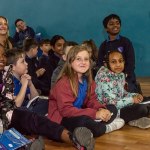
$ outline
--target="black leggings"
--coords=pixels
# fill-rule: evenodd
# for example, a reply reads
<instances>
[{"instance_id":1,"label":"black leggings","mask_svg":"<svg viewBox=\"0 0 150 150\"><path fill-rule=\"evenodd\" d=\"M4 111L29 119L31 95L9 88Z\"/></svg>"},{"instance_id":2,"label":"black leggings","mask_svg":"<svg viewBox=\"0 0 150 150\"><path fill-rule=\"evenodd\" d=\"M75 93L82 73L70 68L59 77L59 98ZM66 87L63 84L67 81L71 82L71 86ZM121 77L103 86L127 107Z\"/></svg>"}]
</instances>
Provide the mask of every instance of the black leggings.
<instances>
[{"instance_id":1,"label":"black leggings","mask_svg":"<svg viewBox=\"0 0 150 150\"><path fill-rule=\"evenodd\" d=\"M130 121L138 119L143 117L147 117L150 113L150 104L133 104L133 105L125 107L121 109L120 110L120 116L126 123Z\"/></svg>"},{"instance_id":2,"label":"black leggings","mask_svg":"<svg viewBox=\"0 0 150 150\"><path fill-rule=\"evenodd\" d=\"M58 124L51 121L47 118L43 116L40 116L33 112L31 112L27 110L21 109L19 108L14 110L13 113L10 126L8 127L13 127L23 134L27 134L30 135L35 134L44 136L52 140L59 141L61 141L61 135L64 129L64 127Z\"/></svg>"},{"instance_id":3,"label":"black leggings","mask_svg":"<svg viewBox=\"0 0 150 150\"><path fill-rule=\"evenodd\" d=\"M95 121L91 118L87 116L80 116L68 118L63 118L61 124L70 131L73 132L73 130L77 127L86 127L91 130L91 133L92 131L94 137L98 137L102 135L106 132L106 124L108 124L112 122L116 117L117 113L117 110L115 106L113 105L107 105L107 109L114 114L112 116L111 118L107 123L102 121L103 122L97 122Z\"/></svg>"}]
</instances>

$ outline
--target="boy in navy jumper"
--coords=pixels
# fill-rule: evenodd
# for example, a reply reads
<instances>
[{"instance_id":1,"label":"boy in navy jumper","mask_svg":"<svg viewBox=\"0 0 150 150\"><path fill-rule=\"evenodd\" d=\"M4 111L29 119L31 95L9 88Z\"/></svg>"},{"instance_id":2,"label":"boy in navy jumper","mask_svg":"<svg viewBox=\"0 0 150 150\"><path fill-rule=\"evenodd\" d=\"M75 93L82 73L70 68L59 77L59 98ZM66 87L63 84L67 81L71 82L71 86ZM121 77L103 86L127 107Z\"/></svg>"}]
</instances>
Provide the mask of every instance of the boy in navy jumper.
<instances>
[{"instance_id":1,"label":"boy in navy jumper","mask_svg":"<svg viewBox=\"0 0 150 150\"><path fill-rule=\"evenodd\" d=\"M100 67L104 65L104 59L106 55L109 51L117 49L118 50L122 53L125 59L126 64L125 65L124 73L126 74L126 80L128 84L128 91L133 92L139 92L137 88L136 77L134 72L135 66L135 58L134 49L130 40L127 38L120 35L121 21L120 17L118 15L114 14L110 14L109 16L105 17L103 21L103 25L105 29L108 34L108 39L106 40L100 45L98 57L98 66Z\"/></svg>"}]
</instances>

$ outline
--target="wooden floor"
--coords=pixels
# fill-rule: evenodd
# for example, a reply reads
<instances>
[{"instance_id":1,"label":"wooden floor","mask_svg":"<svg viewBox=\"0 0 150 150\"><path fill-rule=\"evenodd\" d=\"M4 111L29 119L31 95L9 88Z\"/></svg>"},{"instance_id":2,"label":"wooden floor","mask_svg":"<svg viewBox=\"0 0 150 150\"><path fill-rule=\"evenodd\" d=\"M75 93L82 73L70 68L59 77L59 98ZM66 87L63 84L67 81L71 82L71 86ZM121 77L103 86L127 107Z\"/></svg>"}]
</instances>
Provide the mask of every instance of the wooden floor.
<instances>
[{"instance_id":1,"label":"wooden floor","mask_svg":"<svg viewBox=\"0 0 150 150\"><path fill-rule=\"evenodd\" d=\"M127 125L125 125L121 130L115 131L111 133L107 134L104 135L96 139L95 150L150 150L150 129L143 130L135 127L131 127ZM45 149L48 150L72 150L76 149L74 148L70 145L63 143L59 143L55 142L45 139ZM144 96L150 96L150 76L148 79L148 77L146 78L138 78L138 80L140 83L142 90Z\"/></svg>"}]
</instances>

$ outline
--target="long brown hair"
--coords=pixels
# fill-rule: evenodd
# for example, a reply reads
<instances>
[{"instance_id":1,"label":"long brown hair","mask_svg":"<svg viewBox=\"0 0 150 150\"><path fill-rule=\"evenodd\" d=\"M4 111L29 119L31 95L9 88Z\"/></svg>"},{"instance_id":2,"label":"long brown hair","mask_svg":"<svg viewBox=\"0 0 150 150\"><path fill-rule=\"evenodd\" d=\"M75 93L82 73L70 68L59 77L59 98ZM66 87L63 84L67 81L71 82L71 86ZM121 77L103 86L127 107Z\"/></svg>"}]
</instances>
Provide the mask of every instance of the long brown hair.
<instances>
[{"instance_id":1,"label":"long brown hair","mask_svg":"<svg viewBox=\"0 0 150 150\"><path fill-rule=\"evenodd\" d=\"M77 74L73 69L71 65L72 63L75 59L78 53L82 51L87 51L89 53L90 61L90 67L87 71L87 72L84 73L84 75L87 79L88 88L87 95L89 98L90 96L91 86L92 80L91 65L92 62L90 54L90 49L86 46L76 45L78 46L73 46L70 50L67 56L67 59L63 68L58 77L57 81L63 77L64 76L68 77L68 78L70 82L71 88L75 97L77 97L78 93L78 78Z\"/></svg>"}]
</instances>

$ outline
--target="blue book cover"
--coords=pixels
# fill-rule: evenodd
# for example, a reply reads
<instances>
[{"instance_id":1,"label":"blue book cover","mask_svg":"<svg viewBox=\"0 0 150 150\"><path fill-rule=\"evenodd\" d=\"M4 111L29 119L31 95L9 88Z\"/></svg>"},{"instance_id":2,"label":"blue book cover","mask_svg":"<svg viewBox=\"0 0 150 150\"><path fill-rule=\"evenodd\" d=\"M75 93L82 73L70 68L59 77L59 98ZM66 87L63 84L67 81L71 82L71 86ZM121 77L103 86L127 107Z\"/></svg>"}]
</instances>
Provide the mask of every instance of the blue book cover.
<instances>
[{"instance_id":1,"label":"blue book cover","mask_svg":"<svg viewBox=\"0 0 150 150\"><path fill-rule=\"evenodd\" d=\"M0 150L15 150L19 148L29 144L30 143L32 142L26 138L16 130L14 128L10 128L12 129L6 130L0 135Z\"/></svg>"}]
</instances>

